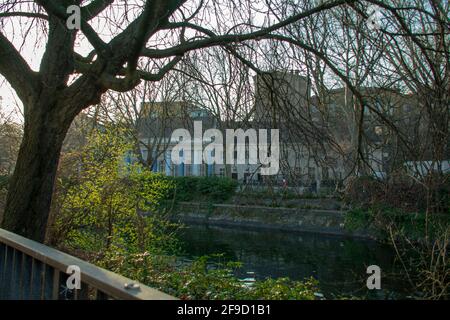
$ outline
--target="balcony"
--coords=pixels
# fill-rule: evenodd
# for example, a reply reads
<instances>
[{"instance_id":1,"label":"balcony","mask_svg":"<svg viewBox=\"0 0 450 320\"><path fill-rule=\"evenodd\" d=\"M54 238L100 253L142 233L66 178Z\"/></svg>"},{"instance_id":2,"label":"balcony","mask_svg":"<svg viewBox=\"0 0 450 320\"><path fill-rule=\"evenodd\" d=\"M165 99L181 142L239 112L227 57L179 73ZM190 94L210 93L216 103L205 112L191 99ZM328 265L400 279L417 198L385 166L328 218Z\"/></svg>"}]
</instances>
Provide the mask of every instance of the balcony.
<instances>
[{"instance_id":1,"label":"balcony","mask_svg":"<svg viewBox=\"0 0 450 320\"><path fill-rule=\"evenodd\" d=\"M85 261L44 245L5 230L0 229L0 300L12 299L17 300L112 300L116 299L125 300L173 300L176 298L122 276L98 267ZM79 289L71 288L72 281L67 281L72 274L66 274L69 266L76 266L80 270Z\"/></svg>"}]
</instances>

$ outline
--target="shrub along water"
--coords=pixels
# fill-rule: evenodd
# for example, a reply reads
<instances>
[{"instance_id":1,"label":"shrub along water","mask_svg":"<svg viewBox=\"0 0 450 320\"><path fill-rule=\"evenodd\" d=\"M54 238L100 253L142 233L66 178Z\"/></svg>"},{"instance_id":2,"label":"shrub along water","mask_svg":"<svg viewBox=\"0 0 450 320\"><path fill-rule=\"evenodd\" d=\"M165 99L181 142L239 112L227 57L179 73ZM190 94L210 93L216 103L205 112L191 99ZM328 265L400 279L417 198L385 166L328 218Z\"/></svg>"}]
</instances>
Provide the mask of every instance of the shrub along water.
<instances>
[{"instance_id":1,"label":"shrub along water","mask_svg":"<svg viewBox=\"0 0 450 320\"><path fill-rule=\"evenodd\" d=\"M450 245L450 218L448 214L428 214L424 212L416 213L406 212L397 208L381 206L374 206L370 208L359 208L351 210L346 214L345 226L351 230L368 230L380 240L393 246L397 254L398 260L402 266L403 273L417 293L419 298L438 299L450 299L450 263L448 253Z\"/></svg>"},{"instance_id":2,"label":"shrub along water","mask_svg":"<svg viewBox=\"0 0 450 320\"><path fill-rule=\"evenodd\" d=\"M235 193L238 185L236 181L230 178L224 177L169 177L168 179L174 182L175 186L173 197L174 196L177 201L195 201L218 202L223 202L229 200Z\"/></svg>"},{"instance_id":3,"label":"shrub along water","mask_svg":"<svg viewBox=\"0 0 450 320\"><path fill-rule=\"evenodd\" d=\"M450 297L450 263L448 255L448 249L450 245L450 203L449 198L450 182L448 174L436 177L433 175L425 177L421 180L414 180L407 177L398 178L391 181L384 181L366 177L358 178L349 185L346 195L347 199L354 208L347 213L345 224L348 229L353 230L363 229L373 234L380 240L392 245L403 268L404 274L418 293L421 298L444 299ZM430 188L428 181L434 181Z\"/></svg>"},{"instance_id":4,"label":"shrub along water","mask_svg":"<svg viewBox=\"0 0 450 320\"><path fill-rule=\"evenodd\" d=\"M204 177L186 176L178 177L166 176L162 174L153 173L149 175L142 176L142 179L146 179L150 182L158 181L162 183L170 183L173 187L163 200L211 202L225 202L235 195L238 186L238 182L230 178L213 176L209 177Z\"/></svg>"}]
</instances>

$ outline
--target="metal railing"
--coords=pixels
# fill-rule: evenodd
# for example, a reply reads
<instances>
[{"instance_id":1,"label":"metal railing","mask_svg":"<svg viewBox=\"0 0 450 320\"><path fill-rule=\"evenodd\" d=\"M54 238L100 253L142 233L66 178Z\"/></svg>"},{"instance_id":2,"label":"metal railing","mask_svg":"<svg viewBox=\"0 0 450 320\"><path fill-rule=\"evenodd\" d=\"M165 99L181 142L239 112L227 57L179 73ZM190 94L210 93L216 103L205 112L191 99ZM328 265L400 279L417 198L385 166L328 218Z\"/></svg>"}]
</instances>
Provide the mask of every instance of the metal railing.
<instances>
[{"instance_id":1,"label":"metal railing","mask_svg":"<svg viewBox=\"0 0 450 320\"><path fill-rule=\"evenodd\" d=\"M87 262L57 250L5 230L0 229L0 299L33 300L103 300L107 299L144 300L171 300L175 298L159 291L138 283L127 278L96 266ZM72 275L66 273L68 266L77 266L80 271L80 289L71 289L67 284L67 279Z\"/></svg>"}]
</instances>

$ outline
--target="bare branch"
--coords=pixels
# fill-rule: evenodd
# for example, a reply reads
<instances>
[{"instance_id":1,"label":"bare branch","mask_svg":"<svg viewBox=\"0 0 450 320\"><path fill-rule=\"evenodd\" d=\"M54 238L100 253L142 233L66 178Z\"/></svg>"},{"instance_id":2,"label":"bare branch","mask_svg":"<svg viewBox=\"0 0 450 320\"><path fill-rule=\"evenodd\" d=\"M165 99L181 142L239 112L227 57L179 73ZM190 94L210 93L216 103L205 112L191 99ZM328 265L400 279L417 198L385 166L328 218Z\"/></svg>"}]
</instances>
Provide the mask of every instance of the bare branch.
<instances>
[{"instance_id":1,"label":"bare branch","mask_svg":"<svg viewBox=\"0 0 450 320\"><path fill-rule=\"evenodd\" d=\"M9 40L0 32L0 72L14 88L22 101L29 101L30 98L35 95L37 90L36 86L38 82L38 75L34 72L31 69L27 63Z\"/></svg>"},{"instance_id":2,"label":"bare branch","mask_svg":"<svg viewBox=\"0 0 450 320\"><path fill-rule=\"evenodd\" d=\"M48 16L44 14L40 13L30 12L24 12L19 11L15 12L6 12L0 13L0 18L15 17L20 17L37 18L45 20L48 20Z\"/></svg>"},{"instance_id":3,"label":"bare branch","mask_svg":"<svg viewBox=\"0 0 450 320\"><path fill-rule=\"evenodd\" d=\"M149 49L147 48L142 51L142 55L151 58L162 58L177 55L181 55L185 53L196 49L241 42L249 40L255 40L262 39L272 32L320 12L339 6L355 2L357 0L336 0L338 1L327 2L307 11L295 15L271 26L257 31L245 34L232 34L220 35L204 39L191 41L166 49ZM207 29L203 29L205 33Z\"/></svg>"},{"instance_id":4,"label":"bare branch","mask_svg":"<svg viewBox=\"0 0 450 320\"><path fill-rule=\"evenodd\" d=\"M183 56L178 56L174 58L168 63L163 67L161 68L157 74L153 74L139 70L138 73L140 78L147 81L159 81L163 78L165 74L174 68L179 61L181 61L182 57Z\"/></svg>"},{"instance_id":5,"label":"bare branch","mask_svg":"<svg viewBox=\"0 0 450 320\"><path fill-rule=\"evenodd\" d=\"M91 44L96 50L99 55L106 55L111 56L109 48L105 42L99 37L97 33L82 17L81 22L81 30ZM57 17L63 21L67 20L68 16L63 7L59 6L59 4L54 1L44 0L36 0L36 2L42 6L48 13Z\"/></svg>"},{"instance_id":6,"label":"bare branch","mask_svg":"<svg viewBox=\"0 0 450 320\"><path fill-rule=\"evenodd\" d=\"M82 8L82 12L83 18L87 21L91 20L92 19L97 16L103 11L110 5L115 1L113 0L94 0L89 4L85 6Z\"/></svg>"}]
</instances>

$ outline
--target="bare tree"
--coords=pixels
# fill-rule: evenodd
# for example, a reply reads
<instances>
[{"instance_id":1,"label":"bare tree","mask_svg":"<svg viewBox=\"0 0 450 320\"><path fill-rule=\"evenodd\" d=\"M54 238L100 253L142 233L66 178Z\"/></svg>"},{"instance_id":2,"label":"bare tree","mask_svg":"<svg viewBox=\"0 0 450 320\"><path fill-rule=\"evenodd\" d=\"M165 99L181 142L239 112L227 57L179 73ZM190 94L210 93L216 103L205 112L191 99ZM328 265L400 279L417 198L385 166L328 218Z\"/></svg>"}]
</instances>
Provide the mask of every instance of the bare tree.
<instances>
[{"instance_id":1,"label":"bare tree","mask_svg":"<svg viewBox=\"0 0 450 320\"><path fill-rule=\"evenodd\" d=\"M135 88L141 80L158 81L181 60L181 56L191 51L207 47L232 44L262 38L293 23L323 11L355 1L341 0L325 2L309 10L300 12L282 20L271 19L272 23L261 24L254 20L254 13L261 9L255 1L237 0L221 2L170 0L116 3L111 0L95 0L91 1L69 0L59 1L37 0L32 3L26 1L8 0L0 6L0 19L21 22L28 19L35 23L32 28L42 27L41 37L45 36L45 47L38 71L33 70L12 42L23 39L24 34L10 33L4 24L0 35L0 72L12 86L24 105L24 135L15 170L11 182L2 226L12 231L39 241L43 241L51 201L57 164L62 143L72 121L80 111L99 102L103 94L109 89L124 92ZM65 24L69 16L66 12L70 5L81 6L81 30L69 30ZM85 57L77 49L77 43L85 38L92 49ZM152 68L144 69L139 68L142 59L152 62ZM94 24L109 32L106 40L95 29ZM266 14L270 15L270 7L278 5L275 1L265 2ZM25 27L27 22L18 26Z\"/></svg>"},{"instance_id":2,"label":"bare tree","mask_svg":"<svg viewBox=\"0 0 450 320\"><path fill-rule=\"evenodd\" d=\"M186 84L182 74L170 72L161 81L155 82L144 82L128 92L119 93L110 91L104 96L101 103L97 106L98 110L108 121L122 128L134 144L133 154L137 157L137 161L147 168L152 168L161 154L165 153L170 143L170 133L180 125L187 116L189 106L184 97Z\"/></svg>"}]
</instances>

